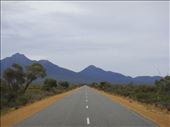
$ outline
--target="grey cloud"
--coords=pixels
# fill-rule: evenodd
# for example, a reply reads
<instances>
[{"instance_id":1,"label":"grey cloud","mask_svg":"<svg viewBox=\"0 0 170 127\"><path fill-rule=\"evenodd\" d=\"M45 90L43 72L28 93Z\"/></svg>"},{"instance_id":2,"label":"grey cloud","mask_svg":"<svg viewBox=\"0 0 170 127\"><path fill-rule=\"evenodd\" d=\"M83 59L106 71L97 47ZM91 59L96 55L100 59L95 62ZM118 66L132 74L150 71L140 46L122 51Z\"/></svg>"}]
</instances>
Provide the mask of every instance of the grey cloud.
<instances>
[{"instance_id":1,"label":"grey cloud","mask_svg":"<svg viewBox=\"0 0 170 127\"><path fill-rule=\"evenodd\" d=\"M115 71L134 76L137 75L157 75L157 73L152 66L156 64L161 71L165 76L168 72L169 42L169 34L168 30L169 22L168 2L111 2L35 2L3 2L2 3L2 49L2 56L3 58L13 53L18 52L24 53L27 55L36 59L44 57L61 66L69 68L77 71L90 64L94 64L107 70ZM12 44L12 48L8 46Z\"/></svg>"}]
</instances>

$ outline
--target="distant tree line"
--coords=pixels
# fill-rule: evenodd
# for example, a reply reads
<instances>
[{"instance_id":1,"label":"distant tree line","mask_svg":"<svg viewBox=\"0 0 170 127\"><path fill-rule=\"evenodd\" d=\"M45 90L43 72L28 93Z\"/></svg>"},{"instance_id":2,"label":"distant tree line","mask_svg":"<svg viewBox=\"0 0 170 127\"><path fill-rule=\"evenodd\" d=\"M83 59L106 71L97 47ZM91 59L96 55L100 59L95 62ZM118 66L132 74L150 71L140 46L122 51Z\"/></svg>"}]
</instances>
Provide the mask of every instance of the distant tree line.
<instances>
[{"instance_id":1,"label":"distant tree line","mask_svg":"<svg viewBox=\"0 0 170 127\"><path fill-rule=\"evenodd\" d=\"M57 82L56 80L51 78L48 78L44 80L44 85L43 83L42 89L45 90L49 91L53 89L56 89L58 87L59 88L63 87L61 88L68 88L70 84L66 81L61 81Z\"/></svg>"},{"instance_id":2,"label":"distant tree line","mask_svg":"<svg viewBox=\"0 0 170 127\"><path fill-rule=\"evenodd\" d=\"M154 85L136 85L132 83L127 84L129 85L113 84L107 82L93 83L92 82L91 87L92 87L111 93L122 96L127 97L140 102L145 103L152 104L156 106L160 107L163 109L168 109L166 110L170 111L170 76L165 76L167 77L162 78L158 81L157 82L156 80Z\"/></svg>"}]
</instances>

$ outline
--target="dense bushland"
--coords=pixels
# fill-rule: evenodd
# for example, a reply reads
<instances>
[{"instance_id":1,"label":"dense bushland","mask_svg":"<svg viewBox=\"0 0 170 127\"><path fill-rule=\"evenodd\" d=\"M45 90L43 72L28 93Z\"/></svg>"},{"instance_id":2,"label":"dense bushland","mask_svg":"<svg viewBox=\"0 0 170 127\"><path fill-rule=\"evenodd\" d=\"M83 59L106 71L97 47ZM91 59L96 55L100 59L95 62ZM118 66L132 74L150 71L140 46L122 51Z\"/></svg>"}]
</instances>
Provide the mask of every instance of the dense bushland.
<instances>
[{"instance_id":1,"label":"dense bushland","mask_svg":"<svg viewBox=\"0 0 170 127\"><path fill-rule=\"evenodd\" d=\"M91 86L100 90L101 90L114 94L130 98L132 99L143 103L152 104L159 107L163 109L168 109L166 110L170 111L170 76L167 76L155 82L155 85L136 85L131 83L127 85L121 85L111 84L107 82L105 82L95 83L91 84Z\"/></svg>"},{"instance_id":2,"label":"dense bushland","mask_svg":"<svg viewBox=\"0 0 170 127\"><path fill-rule=\"evenodd\" d=\"M34 86L32 82L38 78L43 78L47 75L46 74L45 70L42 65L37 63L33 63L25 68L22 68L21 66L17 64L13 64L10 68L8 68L3 72L2 79L0 79L0 89L1 103L0 107L1 113L5 111L7 111L11 108L17 108L26 104L31 103L46 97L64 92L75 88L79 86L77 85L73 85L65 81L60 81L58 82L54 79L50 78L46 78L43 83L37 84L34 83Z\"/></svg>"}]
</instances>

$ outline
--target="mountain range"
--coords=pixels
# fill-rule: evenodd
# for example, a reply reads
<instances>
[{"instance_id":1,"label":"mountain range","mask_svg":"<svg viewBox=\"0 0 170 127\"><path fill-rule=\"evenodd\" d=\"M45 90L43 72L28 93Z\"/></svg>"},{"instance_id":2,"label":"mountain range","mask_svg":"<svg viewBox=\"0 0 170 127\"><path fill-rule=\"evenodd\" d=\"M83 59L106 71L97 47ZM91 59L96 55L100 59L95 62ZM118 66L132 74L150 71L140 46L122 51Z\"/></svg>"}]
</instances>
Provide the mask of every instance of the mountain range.
<instances>
[{"instance_id":1,"label":"mountain range","mask_svg":"<svg viewBox=\"0 0 170 127\"><path fill-rule=\"evenodd\" d=\"M14 63L16 63L22 65L23 67L28 65L34 62L37 62L43 65L45 69L48 76L57 80L65 80L74 83L88 83L106 81L115 84L119 84L124 83L126 84L132 82L138 84L152 84L156 81L154 80L158 80L162 77L158 76L138 76L134 78L133 77L122 75L124 74L117 73L110 71L106 71L93 65L91 65L79 72L75 72L65 68L59 67L61 66L56 65L51 62L47 60L38 60L40 61L31 60L24 55L24 54L17 53L9 57L3 58L5 59L0 60L1 70L1 77L4 70L9 67Z\"/></svg>"}]
</instances>

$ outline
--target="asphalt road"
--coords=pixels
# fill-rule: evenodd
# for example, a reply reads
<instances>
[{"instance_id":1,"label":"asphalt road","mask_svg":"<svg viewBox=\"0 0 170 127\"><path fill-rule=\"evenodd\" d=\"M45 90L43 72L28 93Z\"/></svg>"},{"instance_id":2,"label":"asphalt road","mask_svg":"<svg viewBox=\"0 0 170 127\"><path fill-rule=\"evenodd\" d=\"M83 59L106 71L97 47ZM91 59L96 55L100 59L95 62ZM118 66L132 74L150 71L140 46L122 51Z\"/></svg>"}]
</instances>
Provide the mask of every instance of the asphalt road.
<instances>
[{"instance_id":1,"label":"asphalt road","mask_svg":"<svg viewBox=\"0 0 170 127\"><path fill-rule=\"evenodd\" d=\"M155 127L158 125L156 125L152 122L144 118L138 114L132 111L127 108L116 103L115 103L108 98L100 94L94 90L86 86L84 86L77 90L76 90L68 96L67 96L62 99L57 101L53 104L41 111L14 126L19 127L89 127L142 127Z\"/></svg>"}]
</instances>

